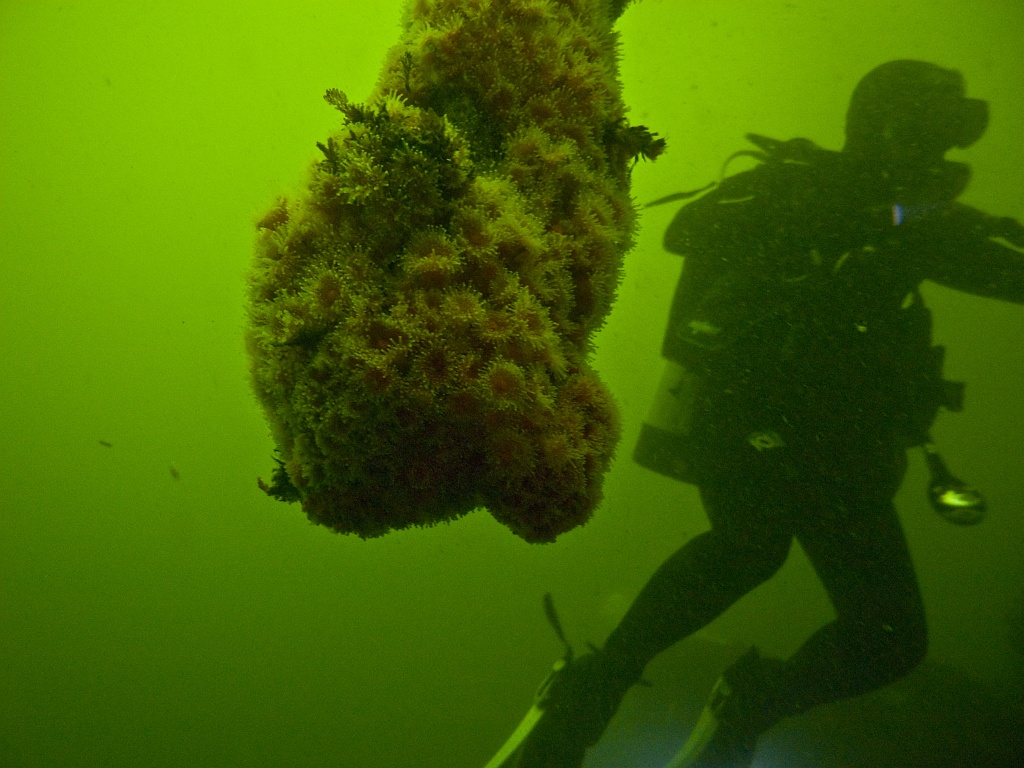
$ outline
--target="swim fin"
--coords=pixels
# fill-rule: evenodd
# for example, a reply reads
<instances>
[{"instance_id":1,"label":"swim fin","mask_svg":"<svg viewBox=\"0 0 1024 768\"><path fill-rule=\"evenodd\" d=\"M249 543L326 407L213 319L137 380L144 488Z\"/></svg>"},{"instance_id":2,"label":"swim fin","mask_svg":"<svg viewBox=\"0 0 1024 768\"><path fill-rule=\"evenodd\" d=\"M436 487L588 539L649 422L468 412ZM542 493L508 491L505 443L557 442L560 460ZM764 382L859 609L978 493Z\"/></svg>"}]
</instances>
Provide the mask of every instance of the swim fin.
<instances>
[{"instance_id":1,"label":"swim fin","mask_svg":"<svg viewBox=\"0 0 1024 768\"><path fill-rule=\"evenodd\" d=\"M750 765L753 755L754 743L732 742L721 743L723 731L722 712L723 705L733 694L732 688L723 676L718 681L713 689L709 700L688 739L666 768L708 768L712 766L724 768L739 768Z\"/></svg>"},{"instance_id":2,"label":"swim fin","mask_svg":"<svg viewBox=\"0 0 1024 768\"><path fill-rule=\"evenodd\" d=\"M780 718L769 691L767 668L778 666L781 662L761 658L756 649L752 648L732 665L717 681L690 737L666 768L749 768L754 759L758 736Z\"/></svg>"},{"instance_id":3,"label":"swim fin","mask_svg":"<svg viewBox=\"0 0 1024 768\"><path fill-rule=\"evenodd\" d=\"M552 670L540 685L535 695L533 704L511 735L486 765L485 768L514 768L518 765L522 746L531 735L543 717L548 699L548 693L553 680L561 669L568 663L568 659L563 658L556 662Z\"/></svg>"}]
</instances>

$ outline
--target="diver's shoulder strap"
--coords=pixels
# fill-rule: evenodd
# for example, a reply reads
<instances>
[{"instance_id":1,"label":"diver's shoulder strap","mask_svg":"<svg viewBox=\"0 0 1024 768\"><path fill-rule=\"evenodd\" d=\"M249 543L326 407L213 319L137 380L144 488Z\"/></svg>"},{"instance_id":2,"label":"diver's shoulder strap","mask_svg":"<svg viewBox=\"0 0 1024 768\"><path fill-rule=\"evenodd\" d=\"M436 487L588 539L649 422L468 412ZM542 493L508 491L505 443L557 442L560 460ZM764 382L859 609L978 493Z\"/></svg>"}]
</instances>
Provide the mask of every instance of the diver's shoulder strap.
<instances>
[{"instance_id":1,"label":"diver's shoulder strap","mask_svg":"<svg viewBox=\"0 0 1024 768\"><path fill-rule=\"evenodd\" d=\"M718 180L699 188L671 194L646 203L643 207L648 208L694 198L718 186L725 180L729 165L736 159L742 157L751 157L760 163L770 165L786 163L813 165L826 153L810 139L799 137L783 141L754 133L747 133L744 138L759 148L737 150L727 157L721 167Z\"/></svg>"},{"instance_id":2,"label":"diver's shoulder strap","mask_svg":"<svg viewBox=\"0 0 1024 768\"><path fill-rule=\"evenodd\" d=\"M797 137L787 140L780 140L754 133L748 133L744 135L748 141L756 145L762 151L756 152L749 150L745 153L757 156L765 162L799 162L812 163L819 159L824 151L812 140L802 137Z\"/></svg>"}]
</instances>

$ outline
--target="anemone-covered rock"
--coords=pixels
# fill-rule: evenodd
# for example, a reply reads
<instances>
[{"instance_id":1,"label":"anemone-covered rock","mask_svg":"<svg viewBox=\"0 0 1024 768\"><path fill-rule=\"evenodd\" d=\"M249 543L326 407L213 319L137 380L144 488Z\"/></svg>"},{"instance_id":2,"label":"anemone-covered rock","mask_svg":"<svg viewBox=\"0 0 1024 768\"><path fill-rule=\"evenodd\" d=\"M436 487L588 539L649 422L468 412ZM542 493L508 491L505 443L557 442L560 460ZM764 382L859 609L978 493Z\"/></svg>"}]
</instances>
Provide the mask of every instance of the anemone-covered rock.
<instances>
[{"instance_id":1,"label":"anemone-covered rock","mask_svg":"<svg viewBox=\"0 0 1024 768\"><path fill-rule=\"evenodd\" d=\"M631 247L636 216L629 192L629 172L638 155L656 156L663 145L643 128L628 126L616 74L616 45L609 0L414 0L406 10L401 41L389 52L380 81L366 104L355 104L333 89L325 97L341 114L341 128L323 144L303 195L278 202L260 221L250 284L248 343L255 391L266 412L281 459L266 492L284 500L300 502L310 519L338 531L370 537L405 527L449 520L482 506L528 542L548 541L587 520L595 509L618 436L616 405L588 362L591 336L612 306L624 253Z\"/></svg>"}]
</instances>

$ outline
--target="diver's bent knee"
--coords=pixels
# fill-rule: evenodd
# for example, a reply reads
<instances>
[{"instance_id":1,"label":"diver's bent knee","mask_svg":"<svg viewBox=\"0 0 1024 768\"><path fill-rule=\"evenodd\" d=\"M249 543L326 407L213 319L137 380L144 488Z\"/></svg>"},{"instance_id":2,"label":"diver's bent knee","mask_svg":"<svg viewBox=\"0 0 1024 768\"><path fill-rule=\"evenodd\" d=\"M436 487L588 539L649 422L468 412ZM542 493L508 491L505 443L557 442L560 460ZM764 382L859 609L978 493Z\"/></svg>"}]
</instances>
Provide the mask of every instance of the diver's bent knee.
<instances>
[{"instance_id":1,"label":"diver's bent knee","mask_svg":"<svg viewBox=\"0 0 1024 768\"><path fill-rule=\"evenodd\" d=\"M746 541L719 535L719 542L724 550L722 561L727 562L734 573L743 575L751 587L755 586L771 579L787 561L792 540L768 537L754 545Z\"/></svg>"},{"instance_id":2,"label":"diver's bent knee","mask_svg":"<svg viewBox=\"0 0 1024 768\"><path fill-rule=\"evenodd\" d=\"M911 672L925 660L928 650L928 637L927 630L923 627L909 632L907 637L903 638L902 647L899 657L901 662L898 666L898 676L902 677Z\"/></svg>"},{"instance_id":3,"label":"diver's bent knee","mask_svg":"<svg viewBox=\"0 0 1024 768\"><path fill-rule=\"evenodd\" d=\"M899 627L883 622L875 626L866 640L870 655L874 656L885 670L887 679L892 682L905 677L924 661L928 650L928 632L923 622Z\"/></svg>"}]
</instances>

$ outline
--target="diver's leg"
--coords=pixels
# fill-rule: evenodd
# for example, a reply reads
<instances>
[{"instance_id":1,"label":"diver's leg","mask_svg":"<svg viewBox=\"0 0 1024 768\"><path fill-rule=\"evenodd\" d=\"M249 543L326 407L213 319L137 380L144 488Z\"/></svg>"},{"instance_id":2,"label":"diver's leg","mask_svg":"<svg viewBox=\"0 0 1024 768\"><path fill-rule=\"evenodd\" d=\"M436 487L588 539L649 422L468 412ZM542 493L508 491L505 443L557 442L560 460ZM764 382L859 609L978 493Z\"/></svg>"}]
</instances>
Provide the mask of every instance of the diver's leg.
<instances>
[{"instance_id":1,"label":"diver's leg","mask_svg":"<svg viewBox=\"0 0 1024 768\"><path fill-rule=\"evenodd\" d=\"M793 524L797 536L820 577L836 609L837 619L819 630L787 661L760 658L754 650L724 673L696 730L671 767L749 766L759 736L779 720L816 706L877 688L906 674L925 655L926 635L923 606L906 542L892 500L905 466L902 458L890 464L866 462L862 473L848 472L849 482L835 476L824 479L805 478L794 497Z\"/></svg>"},{"instance_id":2,"label":"diver's leg","mask_svg":"<svg viewBox=\"0 0 1024 768\"><path fill-rule=\"evenodd\" d=\"M927 631L923 603L902 527L891 500L844 504L838 503L807 530L799 531L798 537L834 605L838 618L814 634L785 664L782 682L794 712L873 690L907 675L924 657L927 647Z\"/></svg>"},{"instance_id":3,"label":"diver's leg","mask_svg":"<svg viewBox=\"0 0 1024 768\"><path fill-rule=\"evenodd\" d=\"M902 476L902 464L892 466L894 482L858 485L855 480L806 484L802 498L805 507L795 520L796 535L829 595L837 615L835 620L818 630L786 661L745 657L722 676L737 693L729 702L731 722L720 741L733 743L721 751L752 754L756 738L777 721L820 705L874 690L907 674L923 659L928 643L923 603L903 530L891 498ZM708 758L679 765L719 765Z\"/></svg>"},{"instance_id":4,"label":"diver's leg","mask_svg":"<svg viewBox=\"0 0 1024 768\"><path fill-rule=\"evenodd\" d=\"M702 489L702 499L713 528L686 543L656 571L602 649L574 661L557 674L551 687L549 711L523 748L519 765L534 768L571 768L581 763L586 748L598 740L629 688L638 682L647 663L665 649L709 623L742 596L775 573L787 557L792 538L789 527L764 507L763 482L736 482L731 486L721 485Z\"/></svg>"},{"instance_id":5,"label":"diver's leg","mask_svg":"<svg viewBox=\"0 0 1024 768\"><path fill-rule=\"evenodd\" d=\"M772 496L763 482L750 481L701 487L701 497L712 529L692 539L666 560L644 587L605 644L605 652L638 679L647 663L669 647L710 623L740 598L774 575L787 559L792 539L792 530L784 512L772 508Z\"/></svg>"}]
</instances>

